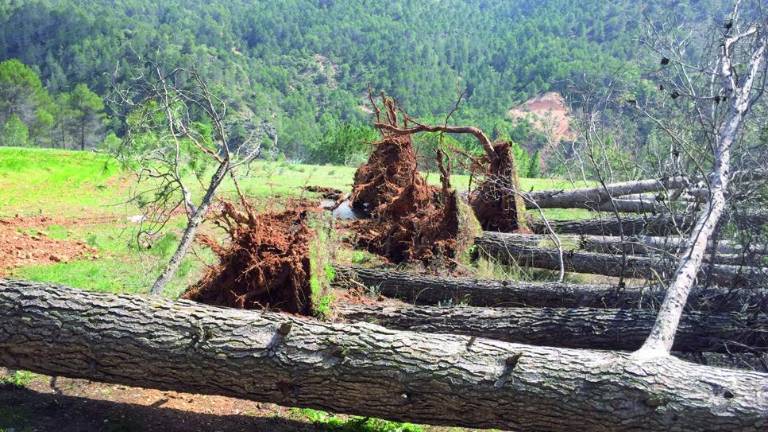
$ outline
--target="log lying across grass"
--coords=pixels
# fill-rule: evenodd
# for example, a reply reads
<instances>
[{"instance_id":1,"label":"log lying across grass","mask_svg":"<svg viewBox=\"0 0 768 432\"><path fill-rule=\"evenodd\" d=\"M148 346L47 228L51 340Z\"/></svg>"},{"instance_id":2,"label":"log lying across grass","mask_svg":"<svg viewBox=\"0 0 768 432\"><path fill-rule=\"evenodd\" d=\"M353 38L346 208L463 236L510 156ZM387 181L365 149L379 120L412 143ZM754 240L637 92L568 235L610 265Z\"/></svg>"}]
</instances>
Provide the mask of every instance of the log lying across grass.
<instances>
[{"instance_id":1,"label":"log lying across grass","mask_svg":"<svg viewBox=\"0 0 768 432\"><path fill-rule=\"evenodd\" d=\"M539 207L544 208L594 208L583 206L588 205L596 206L608 202L615 197L651 192L664 191L668 189L678 189L686 187L690 181L684 177L673 177L671 178L629 181L588 188L565 190L536 191L525 194L525 201L529 203L526 207L533 208ZM535 206L530 202L536 202Z\"/></svg>"},{"instance_id":2,"label":"log lying across grass","mask_svg":"<svg viewBox=\"0 0 768 432\"><path fill-rule=\"evenodd\" d=\"M650 279L661 278L674 272L676 261L664 260L654 257L627 255L606 254L568 250L563 253L563 263L566 271L571 272L595 274L607 276ZM557 249L532 247L518 244L513 237L503 233L485 232L482 236L477 238L475 243L481 253L503 263L544 269L559 270L561 265ZM708 278L712 283L724 286L741 286L764 287L768 281L768 268L758 267L746 267L720 264L703 266L701 277Z\"/></svg>"},{"instance_id":3,"label":"log lying across grass","mask_svg":"<svg viewBox=\"0 0 768 432\"><path fill-rule=\"evenodd\" d=\"M563 234L558 236L565 249L577 249L589 252L617 254L674 256L683 250L684 240L679 237L629 236L622 238L618 236L584 235ZM729 265L759 265L768 261L768 249L763 245L758 244L743 246L730 241L722 241L717 243L717 253L712 253L713 243L709 248L709 252L705 257L705 262L712 262ZM554 245L551 235L543 234L531 234L503 233L505 240L521 245L534 246Z\"/></svg>"},{"instance_id":4,"label":"log lying across grass","mask_svg":"<svg viewBox=\"0 0 768 432\"><path fill-rule=\"evenodd\" d=\"M485 337L510 342L571 348L588 348L632 351L638 349L648 336L656 318L655 311L630 309L568 308L500 308L413 306L401 305L376 305L340 304L334 309L339 318L354 322L365 321L393 329ZM736 312L720 313L705 313L691 312L685 315L676 336L674 350L682 352L739 352L743 351L768 352L768 315Z\"/></svg>"},{"instance_id":5,"label":"log lying across grass","mask_svg":"<svg viewBox=\"0 0 768 432\"><path fill-rule=\"evenodd\" d=\"M632 431L713 430L764 431L768 424L768 374L729 370L691 364L668 356L640 360L622 353L528 346L480 338L395 331L364 323L349 325L320 323L285 315L234 310L154 298L94 293L49 285L0 280L0 365L48 374L161 389L230 396L267 402L420 423L533 431L612 430Z\"/></svg>"},{"instance_id":6,"label":"log lying across grass","mask_svg":"<svg viewBox=\"0 0 768 432\"><path fill-rule=\"evenodd\" d=\"M663 236L685 234L689 232L693 225L694 220L690 217L678 216L674 217L667 215L657 215L655 216L627 216L622 218L621 223L614 217L607 217L596 219L565 221L549 221L550 225L556 233L567 234L600 235L618 236L622 234L622 228L624 236L640 235ZM536 220L528 224L535 234L548 234L549 230L543 221Z\"/></svg>"},{"instance_id":7,"label":"log lying across grass","mask_svg":"<svg viewBox=\"0 0 768 432\"><path fill-rule=\"evenodd\" d=\"M567 234L617 236L621 235L628 236L644 235L649 236L663 236L688 234L693 226L694 219L691 214L687 216L681 215L658 214L654 215L632 216L623 216L620 223L616 217L612 216L594 219L561 221L549 221L550 226L556 233ZM733 222L740 227L754 227L768 224L768 211L755 210L740 212L727 212L723 219ZM549 229L542 220L534 220L528 224L535 234L549 234ZM612 211L602 207L601 211Z\"/></svg>"},{"instance_id":8,"label":"log lying across grass","mask_svg":"<svg viewBox=\"0 0 768 432\"><path fill-rule=\"evenodd\" d=\"M656 286L644 287L625 287L619 290L615 285L599 284L580 284L512 281L430 276L389 270L336 266L336 284L343 285L349 280L355 281L384 296L422 305L461 304L470 306L511 307L542 307L569 308L580 307L603 308L652 308L660 304L665 294L663 287ZM768 306L768 289L730 289L715 287L693 289L688 303L692 310L712 312L754 310Z\"/></svg>"}]
</instances>

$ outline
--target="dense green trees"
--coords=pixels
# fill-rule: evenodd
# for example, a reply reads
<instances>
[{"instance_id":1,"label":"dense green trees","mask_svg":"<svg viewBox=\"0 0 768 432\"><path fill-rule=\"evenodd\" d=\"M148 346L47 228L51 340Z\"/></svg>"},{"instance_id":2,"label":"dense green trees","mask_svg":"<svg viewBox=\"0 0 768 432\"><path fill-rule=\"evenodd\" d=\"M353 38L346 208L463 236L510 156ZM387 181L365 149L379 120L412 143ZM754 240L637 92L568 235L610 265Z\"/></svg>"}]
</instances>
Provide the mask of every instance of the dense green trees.
<instances>
[{"instance_id":1,"label":"dense green trees","mask_svg":"<svg viewBox=\"0 0 768 432\"><path fill-rule=\"evenodd\" d=\"M0 6L0 60L18 59L35 71L51 94L72 93L81 82L101 96L108 95L113 82L125 80L133 66L141 66L148 57L170 66L195 66L236 109L264 118L277 125L281 151L293 158L340 161L341 157L316 151L320 142L339 147L333 135L349 133L353 130L331 131L344 123L366 124L365 95L369 85L395 96L414 117L442 116L453 106L459 90L466 90L466 102L453 120L480 125L489 130L505 120L506 109L544 90L565 91L583 81L602 82L623 71L638 77L640 22L675 15L681 21L704 25L717 17L724 0L681 1L655 0L650 2L586 0L577 3L564 0L448 0L444 1L304 0L270 1L244 0L171 0L160 2L145 0L15 0ZM65 103L65 97L55 96L56 105L88 129L99 123L99 116L80 105ZM65 138L48 142L53 145L82 146L84 140L64 125L53 109L53 128ZM37 122L45 119L28 110L20 117L30 129L30 139L40 144ZM511 137L529 150L528 137Z\"/></svg>"},{"instance_id":2,"label":"dense green trees","mask_svg":"<svg viewBox=\"0 0 768 432\"><path fill-rule=\"evenodd\" d=\"M28 145L65 147L84 149L98 145L103 137L103 123L105 116L105 108L102 98L90 90L86 84L77 84L71 93L62 92L52 97L34 70L15 59L0 62L0 145L13 146L24 146Z\"/></svg>"}]
</instances>

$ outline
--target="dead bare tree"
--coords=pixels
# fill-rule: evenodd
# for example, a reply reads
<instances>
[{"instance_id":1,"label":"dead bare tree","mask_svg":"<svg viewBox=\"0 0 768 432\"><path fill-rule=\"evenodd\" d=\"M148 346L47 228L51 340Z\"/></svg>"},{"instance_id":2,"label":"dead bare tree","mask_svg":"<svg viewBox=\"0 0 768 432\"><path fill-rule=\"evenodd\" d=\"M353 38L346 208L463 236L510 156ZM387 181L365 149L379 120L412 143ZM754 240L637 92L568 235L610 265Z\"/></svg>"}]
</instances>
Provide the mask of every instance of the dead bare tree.
<instances>
[{"instance_id":1,"label":"dead bare tree","mask_svg":"<svg viewBox=\"0 0 768 432\"><path fill-rule=\"evenodd\" d=\"M683 310L702 264L708 243L714 235L720 219L726 208L726 193L731 177L732 153L743 132L745 119L764 92L768 71L767 53L768 47L768 20L764 14L756 21L752 13L742 13L742 2L737 0L731 14L727 19L717 48L718 52L711 61L696 65L683 55L684 44L677 41L667 45L659 44L654 47L665 53L661 64L671 66L674 76L680 90L675 90L674 98L686 98L697 115L697 120L703 131L712 159L707 178L709 193L709 199L705 210L699 215L667 292L650 335L640 350L635 353L635 358L642 359L669 355L675 338Z\"/></svg>"},{"instance_id":2,"label":"dead bare tree","mask_svg":"<svg viewBox=\"0 0 768 432\"><path fill-rule=\"evenodd\" d=\"M247 166L260 154L262 138L266 135L276 141L274 129L267 123L251 127L249 135L235 146L229 135L227 103L212 92L207 82L196 71L178 68L166 73L161 65L149 62L144 72L133 78L128 85L116 89L117 100L127 112L127 134L120 154L124 161L138 171L138 184L146 186L135 193L134 198L146 212L140 235L153 235L162 229L179 208L183 208L187 223L177 248L151 288L150 293L158 296L174 276L193 242L197 231L206 216L220 187L228 176L232 179L238 194L242 197L236 178L238 168Z\"/></svg>"}]
</instances>

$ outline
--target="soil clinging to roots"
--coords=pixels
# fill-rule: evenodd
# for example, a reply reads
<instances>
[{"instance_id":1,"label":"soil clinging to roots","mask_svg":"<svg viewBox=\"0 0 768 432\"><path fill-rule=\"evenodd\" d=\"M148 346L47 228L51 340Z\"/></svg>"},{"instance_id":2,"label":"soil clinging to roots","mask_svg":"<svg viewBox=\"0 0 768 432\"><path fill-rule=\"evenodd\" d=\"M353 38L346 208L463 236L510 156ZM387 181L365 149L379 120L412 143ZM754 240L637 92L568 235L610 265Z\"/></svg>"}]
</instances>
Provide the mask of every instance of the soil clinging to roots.
<instances>
[{"instance_id":1,"label":"soil clinging to roots","mask_svg":"<svg viewBox=\"0 0 768 432\"><path fill-rule=\"evenodd\" d=\"M200 236L199 240L213 250L219 258L219 264L211 267L199 282L188 289L181 297L207 304L247 309L270 309L306 315L312 314L312 299L310 283L310 270L309 247L313 234L306 223L307 209L302 207L278 213L264 213L256 215L249 209L244 213L230 203L225 203L214 219L219 226L223 227L229 236L229 244L225 247L207 236Z\"/></svg>"},{"instance_id":2,"label":"soil clinging to roots","mask_svg":"<svg viewBox=\"0 0 768 432\"><path fill-rule=\"evenodd\" d=\"M498 142L493 145L496 156L489 164L484 178L470 196L470 203L483 229L488 231L509 232L527 232L528 228L525 222L525 206L521 196L514 191L520 191L518 176L509 142Z\"/></svg>"},{"instance_id":3,"label":"soil clinging to roots","mask_svg":"<svg viewBox=\"0 0 768 432\"><path fill-rule=\"evenodd\" d=\"M459 199L454 191L450 189L446 178L443 190L428 184L418 171L416 154L409 135L386 135L376 146L367 163L360 167L356 173L351 199L353 207L370 215L372 219L355 222L355 228L359 235L359 243L370 251L397 263L416 261L430 263L440 259L453 260L458 255L460 232Z\"/></svg>"}]
</instances>

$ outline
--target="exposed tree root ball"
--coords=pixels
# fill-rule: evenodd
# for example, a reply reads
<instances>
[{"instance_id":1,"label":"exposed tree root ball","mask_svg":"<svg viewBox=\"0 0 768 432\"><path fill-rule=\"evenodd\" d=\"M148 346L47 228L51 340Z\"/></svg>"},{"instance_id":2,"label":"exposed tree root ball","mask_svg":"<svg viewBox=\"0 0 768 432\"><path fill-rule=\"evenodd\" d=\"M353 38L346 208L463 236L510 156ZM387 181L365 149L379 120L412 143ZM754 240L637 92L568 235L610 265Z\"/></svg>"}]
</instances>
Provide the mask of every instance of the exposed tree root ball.
<instances>
[{"instance_id":1,"label":"exposed tree root ball","mask_svg":"<svg viewBox=\"0 0 768 432\"><path fill-rule=\"evenodd\" d=\"M385 212L392 213L398 211L414 212L415 208L430 201L434 192L432 188L428 187L425 180L419 174L417 170L417 157L410 136L387 136L377 144L367 163L363 165L356 171L351 199L353 207L368 214L381 214ZM397 199L405 192L409 194L409 198ZM395 201L399 201L392 208L386 209Z\"/></svg>"},{"instance_id":2,"label":"exposed tree root ball","mask_svg":"<svg viewBox=\"0 0 768 432\"><path fill-rule=\"evenodd\" d=\"M497 156L489 164L484 178L470 195L470 203L483 229L488 231L511 232L527 232L528 230L525 218L525 205L519 193L514 193L520 191L519 180L510 145L507 141L493 144L494 151Z\"/></svg>"},{"instance_id":3,"label":"exposed tree root ball","mask_svg":"<svg viewBox=\"0 0 768 432\"><path fill-rule=\"evenodd\" d=\"M265 308L307 315L312 314L312 294L310 284L310 268L309 247L313 234L305 222L307 211L301 208L280 213L269 213L254 215L251 211L243 212L226 202L215 218L216 223L225 229L231 239L227 246L222 246L212 239L201 235L200 240L211 248L220 258L219 264L210 268L200 281L185 292L183 298L208 304L247 309Z\"/></svg>"},{"instance_id":4,"label":"exposed tree root ball","mask_svg":"<svg viewBox=\"0 0 768 432\"><path fill-rule=\"evenodd\" d=\"M417 169L416 156L409 136L395 136L387 135L376 147L368 162L357 170L352 196L353 207L367 212L373 219L357 221L354 225L359 235L359 243L370 251L397 263L420 261L427 264L446 259L450 263L471 245L474 234L466 234L467 219L475 220L471 211L460 211L461 204L456 193L446 186L443 191L433 186L428 185Z\"/></svg>"}]
</instances>

